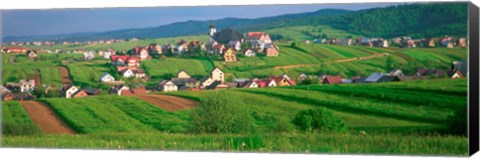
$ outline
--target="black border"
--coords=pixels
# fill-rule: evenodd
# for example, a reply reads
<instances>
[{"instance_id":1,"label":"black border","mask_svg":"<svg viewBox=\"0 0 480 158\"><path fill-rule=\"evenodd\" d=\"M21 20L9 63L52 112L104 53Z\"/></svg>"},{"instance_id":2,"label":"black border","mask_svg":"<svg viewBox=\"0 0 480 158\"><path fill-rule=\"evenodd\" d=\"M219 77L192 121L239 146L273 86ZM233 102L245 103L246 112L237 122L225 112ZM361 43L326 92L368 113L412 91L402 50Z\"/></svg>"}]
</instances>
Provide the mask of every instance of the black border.
<instances>
[{"instance_id":1,"label":"black border","mask_svg":"<svg viewBox=\"0 0 480 158\"><path fill-rule=\"evenodd\" d=\"M469 132L468 130L469 146L469 155L471 156L479 150L479 134L480 136L479 127L479 9L476 5L469 1L469 39L469 66L468 70L469 82L469 95L468 122Z\"/></svg>"}]
</instances>

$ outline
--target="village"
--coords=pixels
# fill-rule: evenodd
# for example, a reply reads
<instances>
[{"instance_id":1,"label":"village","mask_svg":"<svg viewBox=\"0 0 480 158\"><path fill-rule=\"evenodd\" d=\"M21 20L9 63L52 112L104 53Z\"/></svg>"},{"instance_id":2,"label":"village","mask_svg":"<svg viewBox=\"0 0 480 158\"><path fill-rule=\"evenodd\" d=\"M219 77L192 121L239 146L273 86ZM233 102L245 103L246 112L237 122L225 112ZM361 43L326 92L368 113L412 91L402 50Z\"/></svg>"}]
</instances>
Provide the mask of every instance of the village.
<instances>
[{"instance_id":1,"label":"village","mask_svg":"<svg viewBox=\"0 0 480 158\"><path fill-rule=\"evenodd\" d=\"M104 72L97 81L111 86L108 92L109 94L126 96L149 93L157 91L168 92L182 90L214 90L232 88L259 88L281 86L292 86L310 84L334 84L392 82L436 78L461 78L467 75L466 61L453 61L451 69L445 70L430 68L418 69L415 74L405 74L398 68L394 69L389 72L375 72L368 76L358 76L347 78L333 74L309 74L303 73L294 79L287 75L271 76L267 78L238 78L228 83L225 78L225 72L217 67L211 70L208 76L201 78L191 77L189 73L183 70L179 70L174 78L160 81L156 86L146 86L140 83L130 87L125 83L124 79L133 79L147 81L151 77L141 68L141 61L159 57L165 58L165 54L171 54L182 55L194 52L206 52L213 55L220 55L224 63L238 61L238 54L248 57L252 57L261 54L267 57L279 57L279 48L266 32L248 32L245 38L242 33L230 28L226 28L217 33L215 25L211 23L208 32L209 40L205 43L194 41L189 42L181 40L175 45L169 43L162 45L153 43L147 46L138 46L127 51L118 51L111 49L106 50L90 51L77 50L73 52L64 52L60 50L31 50L26 48L6 47L2 48L2 53L23 53L34 61L42 52L53 53L68 53L83 54L82 62L98 59L109 59L112 67L114 67L118 75L110 74L113 72ZM0 86L0 93L2 100L32 100L37 97L31 94L39 84L34 79L22 79L18 82L10 82ZM426 47L434 47L439 45L443 47L451 48L455 46L466 47L466 38L455 39L447 36L443 38L414 40L409 37L404 37L392 39L393 43L403 48ZM327 39L304 40L304 44L322 44L351 46L358 45L373 47L390 47L389 41L381 38L359 38L355 40L351 38L339 39L335 38ZM63 98L73 98L99 95L102 89L87 87L81 87L72 83L66 83L57 91ZM17 46L33 44L34 45L50 45L55 44L46 40L45 42L21 43L13 42L9 45ZM87 41L86 44L96 44L120 42L125 42L125 40L100 40L98 41ZM139 39L133 38L128 41L134 41ZM70 44L68 41L61 44Z\"/></svg>"}]
</instances>

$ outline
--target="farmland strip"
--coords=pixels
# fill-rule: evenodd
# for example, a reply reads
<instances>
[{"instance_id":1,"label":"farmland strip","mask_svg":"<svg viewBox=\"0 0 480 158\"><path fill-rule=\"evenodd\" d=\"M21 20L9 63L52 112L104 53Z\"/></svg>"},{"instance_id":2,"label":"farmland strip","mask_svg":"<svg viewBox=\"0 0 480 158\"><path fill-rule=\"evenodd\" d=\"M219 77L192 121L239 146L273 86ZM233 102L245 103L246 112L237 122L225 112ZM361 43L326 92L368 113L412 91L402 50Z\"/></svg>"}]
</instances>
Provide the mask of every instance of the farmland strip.
<instances>
[{"instance_id":1,"label":"farmland strip","mask_svg":"<svg viewBox=\"0 0 480 158\"><path fill-rule=\"evenodd\" d=\"M34 101L23 101L19 102L21 103L29 115L32 120L40 127L40 129L46 133L51 134L75 134L75 131L74 131L58 117L58 115L48 106L40 102Z\"/></svg>"}]
</instances>

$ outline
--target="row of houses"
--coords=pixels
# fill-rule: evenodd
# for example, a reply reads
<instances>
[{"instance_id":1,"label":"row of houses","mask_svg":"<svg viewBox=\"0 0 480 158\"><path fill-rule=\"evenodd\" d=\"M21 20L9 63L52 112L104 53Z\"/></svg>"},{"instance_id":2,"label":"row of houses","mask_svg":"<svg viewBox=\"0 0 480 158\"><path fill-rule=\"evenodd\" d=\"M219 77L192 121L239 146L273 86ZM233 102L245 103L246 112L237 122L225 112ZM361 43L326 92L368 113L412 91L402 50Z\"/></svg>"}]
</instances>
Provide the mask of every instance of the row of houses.
<instances>
[{"instance_id":1,"label":"row of houses","mask_svg":"<svg viewBox=\"0 0 480 158\"><path fill-rule=\"evenodd\" d=\"M287 86L295 86L297 82L286 75L276 76L268 78L262 79L255 78L253 79L235 79L235 81L229 82L225 82L224 72L217 67L212 70L208 76L199 80L191 77L186 71L182 70L178 72L176 77L169 80L164 80L158 83L158 90L168 92L168 91L189 90L212 90L232 88L260 88L264 87Z\"/></svg>"},{"instance_id":2,"label":"row of houses","mask_svg":"<svg viewBox=\"0 0 480 158\"><path fill-rule=\"evenodd\" d=\"M417 69L415 73L411 75L406 75L399 69L394 69L387 73L375 72L368 76L357 76L349 79L347 78L343 78L340 76L329 75L325 74L321 74L317 76L318 82L322 84L332 84L355 83L368 83L387 82L404 81L415 80L419 80L433 78L462 78L467 76L468 74L467 70L466 61L454 61L450 70L445 70L432 68L430 69L421 68ZM303 73L298 76L298 80L302 81L306 79L313 79L315 78L304 73Z\"/></svg>"},{"instance_id":3,"label":"row of houses","mask_svg":"<svg viewBox=\"0 0 480 158\"><path fill-rule=\"evenodd\" d=\"M462 37L458 38L454 38L449 36L447 36L440 38L427 38L413 39L407 36L399 37L389 40L381 38L356 38L358 39L346 38L341 39L339 38L334 38L326 39L328 38L314 39L313 41L307 40L304 41L305 44L312 44L310 43L319 44L324 44L341 45L348 46L357 45L373 47L388 47L391 45L390 42L393 42L394 44L404 48L427 47L441 47L452 48L456 46L459 47L466 47L467 43L467 39Z\"/></svg>"}]
</instances>

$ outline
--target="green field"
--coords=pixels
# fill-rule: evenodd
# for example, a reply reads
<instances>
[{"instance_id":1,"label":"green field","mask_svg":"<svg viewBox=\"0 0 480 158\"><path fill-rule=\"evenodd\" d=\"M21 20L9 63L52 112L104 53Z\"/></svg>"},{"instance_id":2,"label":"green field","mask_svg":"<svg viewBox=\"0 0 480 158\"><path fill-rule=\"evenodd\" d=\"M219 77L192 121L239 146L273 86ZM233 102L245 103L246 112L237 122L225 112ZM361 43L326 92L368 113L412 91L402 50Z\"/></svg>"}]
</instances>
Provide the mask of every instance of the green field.
<instances>
[{"instance_id":1,"label":"green field","mask_svg":"<svg viewBox=\"0 0 480 158\"><path fill-rule=\"evenodd\" d=\"M350 35L353 39L354 38L360 37L360 35L351 34L344 31L332 28L328 26L320 25L316 26L299 26L285 27L266 30L267 33L272 34L279 34L287 38L289 38L297 40L312 40L316 38L315 36L322 36L320 35L325 34L330 38L344 38Z\"/></svg>"},{"instance_id":2,"label":"green field","mask_svg":"<svg viewBox=\"0 0 480 158\"><path fill-rule=\"evenodd\" d=\"M193 134L189 132L190 110L168 112L155 106L135 98L116 96L103 96L73 99L41 99L48 105L69 125L78 133L76 136L35 134L35 136L20 136L6 135L3 140L4 146L80 148L186 150L217 151L289 152L326 153L415 154L467 155L467 138L462 136L444 135L448 116L452 115L454 110L462 106L466 106L467 98L467 79L435 79L430 80L390 83L337 85L318 85L253 89L242 89L226 90L227 96L237 98L243 98L241 105L248 109L255 121L255 134ZM289 128L295 126L290 121L300 110L324 107L344 121L349 129L347 133L306 133ZM8 106L4 120L8 122L30 122L17 102L7 101ZM198 100L215 91L180 91L159 94L173 95ZM366 131L366 136L358 135L359 131ZM241 143L247 143L247 148L240 147ZM13 111L21 113L13 115Z\"/></svg>"},{"instance_id":3,"label":"green field","mask_svg":"<svg viewBox=\"0 0 480 158\"><path fill-rule=\"evenodd\" d=\"M7 102L2 102L2 120L2 133L7 136L14 135L37 135L42 133L41 131L32 121L25 110L19 102L15 101L9 101Z\"/></svg>"}]
</instances>

